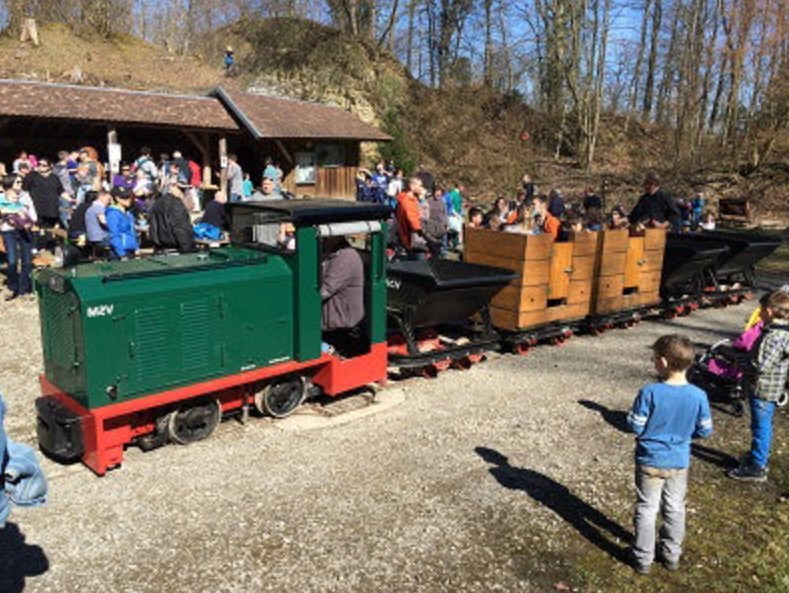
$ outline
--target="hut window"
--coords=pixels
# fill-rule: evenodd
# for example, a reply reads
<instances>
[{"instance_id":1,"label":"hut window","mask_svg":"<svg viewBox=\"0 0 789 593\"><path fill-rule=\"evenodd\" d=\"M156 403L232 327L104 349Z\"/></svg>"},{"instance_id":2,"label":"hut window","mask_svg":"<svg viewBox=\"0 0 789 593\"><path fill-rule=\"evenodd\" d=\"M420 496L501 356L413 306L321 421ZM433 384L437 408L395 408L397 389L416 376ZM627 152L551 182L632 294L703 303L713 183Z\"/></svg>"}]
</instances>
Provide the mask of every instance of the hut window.
<instances>
[{"instance_id":1,"label":"hut window","mask_svg":"<svg viewBox=\"0 0 789 593\"><path fill-rule=\"evenodd\" d=\"M330 144L316 144L316 151L318 166L325 167L336 167L344 165L344 155L343 146L340 144Z\"/></svg>"},{"instance_id":2,"label":"hut window","mask_svg":"<svg viewBox=\"0 0 789 593\"><path fill-rule=\"evenodd\" d=\"M296 183L300 185L306 185L315 184L316 180L316 168L317 160L315 152L295 152L296 170Z\"/></svg>"}]
</instances>

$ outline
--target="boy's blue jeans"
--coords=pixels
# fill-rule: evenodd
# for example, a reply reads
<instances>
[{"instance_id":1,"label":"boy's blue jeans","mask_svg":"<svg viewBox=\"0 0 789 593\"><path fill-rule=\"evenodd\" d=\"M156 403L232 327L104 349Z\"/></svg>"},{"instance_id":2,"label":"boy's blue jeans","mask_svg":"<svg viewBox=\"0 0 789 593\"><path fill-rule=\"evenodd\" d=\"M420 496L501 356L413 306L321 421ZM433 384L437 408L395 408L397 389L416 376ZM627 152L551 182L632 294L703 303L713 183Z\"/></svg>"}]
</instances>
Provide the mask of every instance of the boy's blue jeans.
<instances>
[{"instance_id":1,"label":"boy's blue jeans","mask_svg":"<svg viewBox=\"0 0 789 593\"><path fill-rule=\"evenodd\" d=\"M635 558L640 565L649 566L654 561L656 535L655 531L658 512L662 513L663 523L660 532L660 551L664 560L673 563L678 562L682 552L682 544L685 534L685 498L687 489L688 469L660 469L636 465L636 479L637 501L634 520L635 536L633 551Z\"/></svg>"},{"instance_id":2,"label":"boy's blue jeans","mask_svg":"<svg viewBox=\"0 0 789 593\"><path fill-rule=\"evenodd\" d=\"M751 397L750 401L752 438L750 454L751 461L760 468L766 468L769 459L770 450L773 433L773 418L777 404L773 402Z\"/></svg>"}]
</instances>

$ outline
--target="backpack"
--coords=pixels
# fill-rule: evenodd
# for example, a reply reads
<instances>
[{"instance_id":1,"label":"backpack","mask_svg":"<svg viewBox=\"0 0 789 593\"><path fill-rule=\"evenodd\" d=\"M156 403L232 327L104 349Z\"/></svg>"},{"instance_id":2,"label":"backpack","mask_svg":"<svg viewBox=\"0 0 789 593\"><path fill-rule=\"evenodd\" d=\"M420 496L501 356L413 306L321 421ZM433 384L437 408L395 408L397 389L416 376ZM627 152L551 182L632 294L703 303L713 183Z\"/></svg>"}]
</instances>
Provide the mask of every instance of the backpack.
<instances>
[{"instance_id":1,"label":"backpack","mask_svg":"<svg viewBox=\"0 0 789 593\"><path fill-rule=\"evenodd\" d=\"M217 241L221 240L223 236L222 230L211 224L202 222L195 225L193 232L196 239L202 240Z\"/></svg>"},{"instance_id":2,"label":"backpack","mask_svg":"<svg viewBox=\"0 0 789 593\"><path fill-rule=\"evenodd\" d=\"M159 173L157 168L153 162L149 158L145 157L139 157L135 163L135 170L142 170L145 174L150 182L156 181L158 179Z\"/></svg>"}]
</instances>

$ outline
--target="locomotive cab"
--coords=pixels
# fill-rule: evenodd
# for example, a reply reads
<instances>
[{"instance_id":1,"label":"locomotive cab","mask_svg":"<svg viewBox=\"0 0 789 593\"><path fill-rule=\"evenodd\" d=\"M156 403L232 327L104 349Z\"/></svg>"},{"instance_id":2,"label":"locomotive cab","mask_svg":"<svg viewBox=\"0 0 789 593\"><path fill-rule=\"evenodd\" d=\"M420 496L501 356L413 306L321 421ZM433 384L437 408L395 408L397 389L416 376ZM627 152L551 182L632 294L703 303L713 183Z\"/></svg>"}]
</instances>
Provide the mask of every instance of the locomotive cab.
<instances>
[{"instance_id":1,"label":"locomotive cab","mask_svg":"<svg viewBox=\"0 0 789 593\"><path fill-rule=\"evenodd\" d=\"M330 200L277 200L264 202L235 204L231 206L231 241L263 252L278 253L287 261L294 274L294 303L299 309L296 317L298 321L297 345L302 348L303 356L316 356L315 348L325 347L321 333L321 265L328 253L330 243L339 237L345 238L360 256L364 270L364 316L352 341L347 349L339 348L334 351L344 359L372 353L374 345L386 340L385 311L386 307L385 248L386 227L382 221L388 214L386 207L374 204L362 204Z\"/></svg>"}]
</instances>

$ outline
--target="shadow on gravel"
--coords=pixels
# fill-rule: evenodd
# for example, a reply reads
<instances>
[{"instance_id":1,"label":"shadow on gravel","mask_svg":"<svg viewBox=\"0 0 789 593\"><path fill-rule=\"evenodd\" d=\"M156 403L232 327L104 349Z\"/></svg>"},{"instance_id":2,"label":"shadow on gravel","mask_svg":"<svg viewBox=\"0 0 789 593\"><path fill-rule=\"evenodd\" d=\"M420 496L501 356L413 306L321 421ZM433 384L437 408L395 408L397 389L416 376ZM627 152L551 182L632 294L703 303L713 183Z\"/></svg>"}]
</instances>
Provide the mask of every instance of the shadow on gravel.
<instances>
[{"instance_id":1,"label":"shadow on gravel","mask_svg":"<svg viewBox=\"0 0 789 593\"><path fill-rule=\"evenodd\" d=\"M620 432L627 433L631 432L628 428L626 420L627 416L626 412L616 410L612 410L597 402L590 400L583 399L578 401L579 404L588 409L594 411L599 412L604 421Z\"/></svg>"},{"instance_id":2,"label":"shadow on gravel","mask_svg":"<svg viewBox=\"0 0 789 593\"><path fill-rule=\"evenodd\" d=\"M507 457L496 451L485 447L476 447L475 452L484 460L494 466L489 469L490 473L503 487L513 490L521 490L539 503L550 509L566 522L573 526L585 539L618 561L628 564L628 546L619 544L616 540L627 542L632 541L632 534L616 522L610 519L598 510L570 492L564 485L539 472L530 469L513 467L509 463Z\"/></svg>"},{"instance_id":3,"label":"shadow on gravel","mask_svg":"<svg viewBox=\"0 0 789 593\"><path fill-rule=\"evenodd\" d=\"M739 462L736 458L719 450L700 445L696 443L691 443L691 454L701 461L717 466L723 469L730 469L738 466Z\"/></svg>"},{"instance_id":4,"label":"shadow on gravel","mask_svg":"<svg viewBox=\"0 0 789 593\"><path fill-rule=\"evenodd\" d=\"M7 523L4 529L0 529L0 590L4 593L21 593L25 588L25 578L43 574L49 570L49 562L42 548L36 545L29 545L25 543L25 536L20 531L17 525L13 523Z\"/></svg>"},{"instance_id":5,"label":"shadow on gravel","mask_svg":"<svg viewBox=\"0 0 789 593\"><path fill-rule=\"evenodd\" d=\"M681 333L685 333L689 335L693 335L701 331L709 335L717 337L714 341L720 339L729 339L736 335L739 330L737 325L733 330L719 329L714 329L709 326L707 321L699 319L698 317L694 318L691 317L671 320L672 332ZM746 320L752 309L743 315Z\"/></svg>"}]
</instances>

